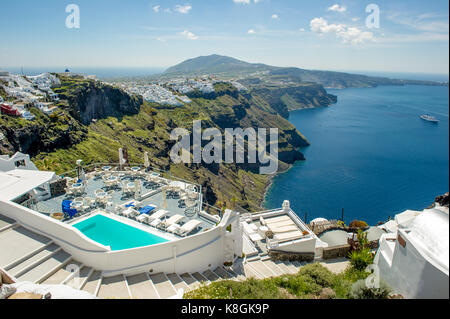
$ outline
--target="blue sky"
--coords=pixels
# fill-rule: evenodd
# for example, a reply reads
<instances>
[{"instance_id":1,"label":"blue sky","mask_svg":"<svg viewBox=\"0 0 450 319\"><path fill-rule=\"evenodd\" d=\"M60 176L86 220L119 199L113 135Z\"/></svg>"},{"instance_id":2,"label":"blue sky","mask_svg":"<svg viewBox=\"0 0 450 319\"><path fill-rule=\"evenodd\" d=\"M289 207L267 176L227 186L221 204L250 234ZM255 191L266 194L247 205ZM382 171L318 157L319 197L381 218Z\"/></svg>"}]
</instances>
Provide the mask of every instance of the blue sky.
<instances>
[{"instance_id":1,"label":"blue sky","mask_svg":"<svg viewBox=\"0 0 450 319\"><path fill-rule=\"evenodd\" d=\"M54 0L17 0L0 2L1 17L0 22L0 67L82 66L87 67L167 67L198 55L219 54L227 55L251 62L259 62L280 66L293 66L311 69L361 71L436 73L447 74L449 67L449 33L448 0L419 1L415 0L346 0L342 1L304 0L154 0L149 1L139 0L126 1L112 0L74 0L70 1ZM80 7L80 29L66 29L66 6L73 3ZM368 14L365 10L369 3L376 3L380 9L380 28L369 29L364 22Z\"/></svg>"}]
</instances>

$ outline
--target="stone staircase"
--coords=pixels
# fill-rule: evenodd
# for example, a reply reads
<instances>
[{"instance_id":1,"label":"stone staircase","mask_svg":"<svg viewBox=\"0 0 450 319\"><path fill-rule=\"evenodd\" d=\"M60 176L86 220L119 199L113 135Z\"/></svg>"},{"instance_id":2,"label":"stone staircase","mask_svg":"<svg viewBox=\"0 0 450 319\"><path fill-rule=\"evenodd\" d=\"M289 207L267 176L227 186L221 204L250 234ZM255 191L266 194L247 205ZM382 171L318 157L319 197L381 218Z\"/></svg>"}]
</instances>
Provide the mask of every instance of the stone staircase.
<instances>
[{"instance_id":1,"label":"stone staircase","mask_svg":"<svg viewBox=\"0 0 450 319\"><path fill-rule=\"evenodd\" d=\"M285 262L274 262L266 255L258 255L246 260L238 259L232 267L220 267L202 272L178 274L152 273L143 273L131 276L119 275L108 277L104 277L101 271L96 270L75 260L50 239L39 235L28 230L5 218L0 215L0 267L5 270L19 281L29 281L39 284L64 284L77 289L85 291L99 298L112 299L160 299L173 298L181 289L186 292L217 281L226 280L244 281L249 278L261 279L279 276L285 274L295 274L305 264ZM75 268L79 269L78 274L74 272Z\"/></svg>"}]
</instances>

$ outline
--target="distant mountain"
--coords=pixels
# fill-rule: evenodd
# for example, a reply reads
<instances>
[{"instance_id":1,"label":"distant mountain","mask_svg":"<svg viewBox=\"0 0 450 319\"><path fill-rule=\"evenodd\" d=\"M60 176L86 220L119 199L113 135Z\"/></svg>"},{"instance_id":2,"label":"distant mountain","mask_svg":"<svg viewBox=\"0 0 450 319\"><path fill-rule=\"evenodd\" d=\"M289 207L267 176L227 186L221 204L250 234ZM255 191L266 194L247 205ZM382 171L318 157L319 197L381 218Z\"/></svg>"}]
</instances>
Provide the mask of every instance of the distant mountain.
<instances>
[{"instance_id":1,"label":"distant mountain","mask_svg":"<svg viewBox=\"0 0 450 319\"><path fill-rule=\"evenodd\" d=\"M281 81L302 83L303 82L314 82L322 85L326 88L372 87L383 85L426 85L439 86L448 85L448 83L416 80L402 80L383 77L375 77L363 75L328 71L308 70L291 67L276 67L258 63L250 63L226 56L214 55L203 56L187 60L166 70L162 76L187 76L213 74L218 76L233 77L239 77L247 80L246 83L268 82L277 83Z\"/></svg>"},{"instance_id":2,"label":"distant mountain","mask_svg":"<svg viewBox=\"0 0 450 319\"><path fill-rule=\"evenodd\" d=\"M246 72L253 72L272 69L274 68L263 64L254 64L238 60L230 57L217 55L212 55L208 56L202 56L187 60L166 70L164 74L202 74L221 73Z\"/></svg>"}]
</instances>

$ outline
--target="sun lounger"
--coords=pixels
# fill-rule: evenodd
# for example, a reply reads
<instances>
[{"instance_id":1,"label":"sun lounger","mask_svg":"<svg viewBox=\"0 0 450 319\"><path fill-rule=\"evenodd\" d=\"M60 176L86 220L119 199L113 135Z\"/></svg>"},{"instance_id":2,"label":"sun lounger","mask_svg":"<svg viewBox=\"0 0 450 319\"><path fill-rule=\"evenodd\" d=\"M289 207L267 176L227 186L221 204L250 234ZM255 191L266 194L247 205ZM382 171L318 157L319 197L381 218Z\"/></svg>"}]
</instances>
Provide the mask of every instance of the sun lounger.
<instances>
[{"instance_id":1,"label":"sun lounger","mask_svg":"<svg viewBox=\"0 0 450 319\"><path fill-rule=\"evenodd\" d=\"M284 215L282 216L270 218L266 218L265 220L266 224L277 223L275 222L286 221L291 221L291 218L288 216Z\"/></svg>"},{"instance_id":2,"label":"sun lounger","mask_svg":"<svg viewBox=\"0 0 450 319\"><path fill-rule=\"evenodd\" d=\"M180 236L184 237L191 233L192 232L200 226L201 222L197 220L192 220L188 222L185 225L181 226L177 232Z\"/></svg>"},{"instance_id":3,"label":"sun lounger","mask_svg":"<svg viewBox=\"0 0 450 319\"><path fill-rule=\"evenodd\" d=\"M170 226L166 229L167 232L172 233L176 233L179 229L181 226L177 224L174 224Z\"/></svg>"},{"instance_id":4,"label":"sun lounger","mask_svg":"<svg viewBox=\"0 0 450 319\"><path fill-rule=\"evenodd\" d=\"M156 219L152 220L149 224L150 226L155 227L155 228L159 226L162 222L160 219Z\"/></svg>"},{"instance_id":5,"label":"sun lounger","mask_svg":"<svg viewBox=\"0 0 450 319\"><path fill-rule=\"evenodd\" d=\"M156 209L156 206L148 205L144 207L139 209L138 210L141 215L147 215L149 214Z\"/></svg>"},{"instance_id":6,"label":"sun lounger","mask_svg":"<svg viewBox=\"0 0 450 319\"><path fill-rule=\"evenodd\" d=\"M140 215L139 212L140 211L134 210L136 209L129 207L131 208L126 209L122 214L124 216L130 218Z\"/></svg>"},{"instance_id":7,"label":"sun lounger","mask_svg":"<svg viewBox=\"0 0 450 319\"><path fill-rule=\"evenodd\" d=\"M303 236L302 232L298 231L292 231L292 232L276 234L274 235L274 239L279 240L277 241L282 242L289 241L299 239Z\"/></svg>"},{"instance_id":8,"label":"sun lounger","mask_svg":"<svg viewBox=\"0 0 450 319\"><path fill-rule=\"evenodd\" d=\"M291 220L284 220L286 221L271 222L267 222L267 226L278 227L284 226L295 225L295 223Z\"/></svg>"},{"instance_id":9,"label":"sun lounger","mask_svg":"<svg viewBox=\"0 0 450 319\"><path fill-rule=\"evenodd\" d=\"M149 216L146 214L142 214L136 218L137 221L141 223L146 223L148 220Z\"/></svg>"},{"instance_id":10,"label":"sun lounger","mask_svg":"<svg viewBox=\"0 0 450 319\"><path fill-rule=\"evenodd\" d=\"M179 215L174 215L164 222L163 223L163 228L167 228L176 224L180 222L184 217L185 216Z\"/></svg>"},{"instance_id":11,"label":"sun lounger","mask_svg":"<svg viewBox=\"0 0 450 319\"><path fill-rule=\"evenodd\" d=\"M168 215L169 213L165 210L160 210L153 214L154 215L149 216L148 220L150 223L155 220L158 219L160 219Z\"/></svg>"},{"instance_id":12,"label":"sun lounger","mask_svg":"<svg viewBox=\"0 0 450 319\"><path fill-rule=\"evenodd\" d=\"M276 227L268 226L269 230L276 234L277 233L284 233L288 232L297 231L299 230L297 226L289 225L288 226Z\"/></svg>"}]
</instances>

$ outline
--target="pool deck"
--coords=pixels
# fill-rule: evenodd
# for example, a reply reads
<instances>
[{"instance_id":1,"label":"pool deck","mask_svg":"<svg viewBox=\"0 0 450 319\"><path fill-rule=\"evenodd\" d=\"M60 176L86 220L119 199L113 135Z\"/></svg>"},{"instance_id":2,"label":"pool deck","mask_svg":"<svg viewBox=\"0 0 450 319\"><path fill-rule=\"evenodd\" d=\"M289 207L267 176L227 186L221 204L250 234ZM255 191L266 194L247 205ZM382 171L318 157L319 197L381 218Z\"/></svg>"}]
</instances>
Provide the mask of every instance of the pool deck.
<instances>
[{"instance_id":1,"label":"pool deck","mask_svg":"<svg viewBox=\"0 0 450 319\"><path fill-rule=\"evenodd\" d=\"M167 198L166 201L167 207L164 209L168 212L167 219L175 215L180 215L185 218L181 221L183 224L191 220L197 220L201 222L198 229L188 235L193 235L212 228L216 226L216 222L206 218L197 214L191 216L190 212L187 213L186 209L179 205L179 199ZM143 207L149 205L156 206L156 210L153 213L163 208L164 204L164 200L161 185L152 187L146 184L144 178L136 178L142 181L142 194L154 193L154 194L140 201ZM36 203L33 209L46 215L62 212L62 202L65 200L73 200L74 196L61 195ZM173 240L175 236L140 223L130 218L117 216L114 214L107 214L108 217L114 218L133 226L144 230L165 238L169 237ZM85 194L79 197L87 197L95 199L95 191L100 190L106 190L103 180L100 178L90 178L88 181ZM129 196L125 195L121 188L113 188L114 192L111 202L115 205L121 205L135 199L134 196ZM103 212L104 214L107 210L97 207L77 218L65 222L72 224L96 213ZM124 177L122 181L134 181L129 177Z\"/></svg>"}]
</instances>

